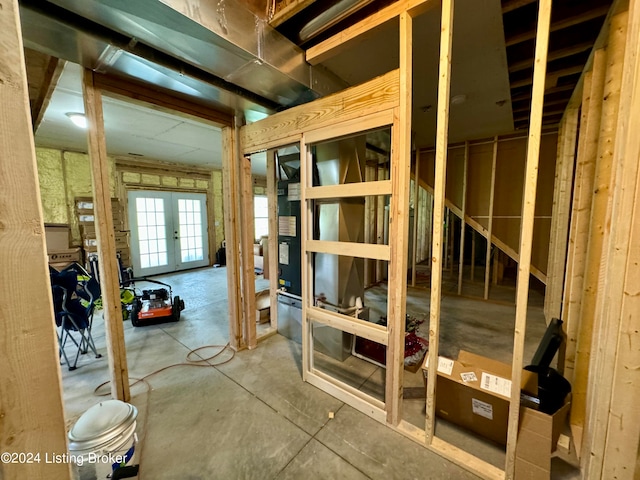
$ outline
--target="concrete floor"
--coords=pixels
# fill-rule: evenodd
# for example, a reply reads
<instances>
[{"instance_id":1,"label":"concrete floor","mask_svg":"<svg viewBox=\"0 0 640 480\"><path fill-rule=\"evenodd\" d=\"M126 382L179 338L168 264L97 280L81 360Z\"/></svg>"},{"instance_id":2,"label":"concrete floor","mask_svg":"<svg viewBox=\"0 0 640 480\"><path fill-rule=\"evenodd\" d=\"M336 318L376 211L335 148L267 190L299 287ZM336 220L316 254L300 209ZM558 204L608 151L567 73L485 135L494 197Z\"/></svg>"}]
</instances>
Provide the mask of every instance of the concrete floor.
<instances>
[{"instance_id":1,"label":"concrete floor","mask_svg":"<svg viewBox=\"0 0 640 480\"><path fill-rule=\"evenodd\" d=\"M196 352L200 358L207 358L220 351L228 340L225 268L205 268L189 272L157 277L173 286L173 293L185 300L181 322L137 328L125 321L125 336L130 380L147 378L132 387L132 402L139 410L138 420L140 479L298 479L304 476L310 479L410 479L414 478L453 479L478 478L301 380L301 346L277 334L260 343L257 349L234 354L226 350L199 368L185 364L189 351L207 345L220 345ZM456 355L459 347L504 361L510 361L514 307L507 302L481 303L473 299L445 296L442 303L443 325L440 354ZM62 365L65 408L69 427L89 407L101 400L93 391L108 378L107 359L83 354L77 370L70 372ZM501 467L505 464L503 449L438 421L436 434ZM384 370L352 356L337 371L347 371L356 384L373 394L384 390ZM531 301L525 358L530 358L544 330L541 297L533 292ZM428 319L428 289L409 288L407 313ZM424 398L403 400L404 419L419 426L424 427ZM106 353L103 321L98 315L94 327L94 336L99 352ZM423 385L421 373L405 374L405 386L417 388ZM553 478L577 478L570 469L560 466ZM383 295L383 286L371 291L372 296ZM267 282L258 279L257 290ZM108 387L102 387L97 393L108 393ZM158 369L181 364L154 374ZM425 322L423 333L429 329Z\"/></svg>"}]
</instances>

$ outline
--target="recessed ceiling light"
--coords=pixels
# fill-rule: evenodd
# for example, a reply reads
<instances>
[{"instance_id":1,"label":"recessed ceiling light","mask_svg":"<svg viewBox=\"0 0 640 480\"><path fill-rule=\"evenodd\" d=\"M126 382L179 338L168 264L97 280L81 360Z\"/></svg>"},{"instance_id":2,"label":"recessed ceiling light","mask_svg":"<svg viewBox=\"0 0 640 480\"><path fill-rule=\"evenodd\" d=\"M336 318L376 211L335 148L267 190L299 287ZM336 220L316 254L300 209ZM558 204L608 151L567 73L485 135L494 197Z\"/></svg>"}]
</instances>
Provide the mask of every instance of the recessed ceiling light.
<instances>
[{"instance_id":1,"label":"recessed ceiling light","mask_svg":"<svg viewBox=\"0 0 640 480\"><path fill-rule=\"evenodd\" d=\"M83 113L73 112L69 112L65 115L77 126L86 129L87 127L87 120L84 114Z\"/></svg>"}]
</instances>

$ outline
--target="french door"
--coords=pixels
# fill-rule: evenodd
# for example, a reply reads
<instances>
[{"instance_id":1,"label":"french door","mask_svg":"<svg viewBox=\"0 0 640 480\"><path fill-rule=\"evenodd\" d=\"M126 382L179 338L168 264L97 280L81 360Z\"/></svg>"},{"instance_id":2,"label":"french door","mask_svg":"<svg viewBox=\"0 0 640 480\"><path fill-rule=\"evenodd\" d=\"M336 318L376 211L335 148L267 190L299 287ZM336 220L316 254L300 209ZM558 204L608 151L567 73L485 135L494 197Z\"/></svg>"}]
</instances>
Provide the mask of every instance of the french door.
<instances>
[{"instance_id":1,"label":"french door","mask_svg":"<svg viewBox=\"0 0 640 480\"><path fill-rule=\"evenodd\" d=\"M128 212L131 237L132 262L135 276L153 275L209 265L206 204L206 194L162 191L129 191L128 196Z\"/></svg>"}]
</instances>

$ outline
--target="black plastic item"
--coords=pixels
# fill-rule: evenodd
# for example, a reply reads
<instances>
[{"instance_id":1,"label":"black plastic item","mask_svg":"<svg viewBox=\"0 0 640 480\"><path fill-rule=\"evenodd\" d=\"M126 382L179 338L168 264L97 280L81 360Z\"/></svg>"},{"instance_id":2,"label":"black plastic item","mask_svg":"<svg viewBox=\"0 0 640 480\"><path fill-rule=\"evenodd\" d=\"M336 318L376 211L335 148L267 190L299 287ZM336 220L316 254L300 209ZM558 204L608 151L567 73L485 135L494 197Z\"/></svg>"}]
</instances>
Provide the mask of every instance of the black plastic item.
<instances>
[{"instance_id":1,"label":"black plastic item","mask_svg":"<svg viewBox=\"0 0 640 480\"><path fill-rule=\"evenodd\" d=\"M557 351L564 340L564 333L562 330L562 320L555 318L553 318L548 326L542 339L531 361L531 365L542 367L549 367Z\"/></svg>"},{"instance_id":2,"label":"black plastic item","mask_svg":"<svg viewBox=\"0 0 640 480\"><path fill-rule=\"evenodd\" d=\"M529 365L524 369L538 374L538 396L539 402L538 409L542 412L552 415L563 406L567 396L571 391L571 386L569 382L553 368L534 365Z\"/></svg>"},{"instance_id":3,"label":"black plastic item","mask_svg":"<svg viewBox=\"0 0 640 480\"><path fill-rule=\"evenodd\" d=\"M137 476L139 469L139 465L132 466L126 466L117 468L113 473L110 480L117 480L127 478L131 478Z\"/></svg>"}]
</instances>

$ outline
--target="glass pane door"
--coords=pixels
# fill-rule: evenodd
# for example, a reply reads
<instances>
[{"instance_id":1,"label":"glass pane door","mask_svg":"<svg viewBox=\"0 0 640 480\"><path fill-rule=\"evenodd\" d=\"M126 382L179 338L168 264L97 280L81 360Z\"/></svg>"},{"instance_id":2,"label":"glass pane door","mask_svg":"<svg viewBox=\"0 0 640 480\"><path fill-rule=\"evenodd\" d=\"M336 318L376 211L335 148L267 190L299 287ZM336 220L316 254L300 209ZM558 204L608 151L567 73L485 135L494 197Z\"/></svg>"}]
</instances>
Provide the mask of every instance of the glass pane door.
<instances>
[{"instance_id":1,"label":"glass pane door","mask_svg":"<svg viewBox=\"0 0 640 480\"><path fill-rule=\"evenodd\" d=\"M146 276L209 265L206 206L206 195L176 192L152 191L130 191L129 196L129 220L131 231L132 262L135 276Z\"/></svg>"},{"instance_id":2,"label":"glass pane door","mask_svg":"<svg viewBox=\"0 0 640 480\"><path fill-rule=\"evenodd\" d=\"M174 230L174 238L176 242L176 270L209 265L208 250L208 239L206 233L207 228L206 211L206 196L202 194L176 193L171 194L174 207L174 216L176 228Z\"/></svg>"}]
</instances>

